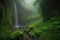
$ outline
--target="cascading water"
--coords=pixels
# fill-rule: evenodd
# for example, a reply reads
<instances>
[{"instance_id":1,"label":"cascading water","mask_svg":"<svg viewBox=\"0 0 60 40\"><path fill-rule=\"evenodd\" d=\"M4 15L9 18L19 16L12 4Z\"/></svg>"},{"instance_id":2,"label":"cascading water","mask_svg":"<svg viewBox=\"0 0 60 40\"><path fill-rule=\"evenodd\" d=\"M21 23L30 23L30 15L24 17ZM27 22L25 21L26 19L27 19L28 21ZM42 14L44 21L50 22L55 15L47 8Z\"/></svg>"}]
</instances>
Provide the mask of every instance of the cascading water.
<instances>
[{"instance_id":1,"label":"cascading water","mask_svg":"<svg viewBox=\"0 0 60 40\"><path fill-rule=\"evenodd\" d=\"M15 12L15 23L14 27L18 27L16 28L20 27L18 22L18 18L17 11L16 3L14 3L14 7L15 11L14 14Z\"/></svg>"}]
</instances>

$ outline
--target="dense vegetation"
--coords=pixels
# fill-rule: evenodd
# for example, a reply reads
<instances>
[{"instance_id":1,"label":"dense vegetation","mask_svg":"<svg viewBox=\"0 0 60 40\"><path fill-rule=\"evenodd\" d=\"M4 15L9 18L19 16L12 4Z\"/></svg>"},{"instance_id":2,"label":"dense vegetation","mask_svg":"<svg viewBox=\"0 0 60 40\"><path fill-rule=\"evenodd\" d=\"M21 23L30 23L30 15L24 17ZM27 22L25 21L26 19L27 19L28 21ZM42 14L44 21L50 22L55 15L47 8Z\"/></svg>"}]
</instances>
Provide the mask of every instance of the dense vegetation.
<instances>
[{"instance_id":1,"label":"dense vegetation","mask_svg":"<svg viewBox=\"0 0 60 40\"><path fill-rule=\"evenodd\" d=\"M59 3L60 1L59 0L57 1L57 0L48 0L48 1L47 0L36 0L33 5L36 7L28 7L28 6L26 6L27 4L25 4L23 3L22 5L21 4L19 4L17 6L19 6L18 8L18 13L20 12L21 13L21 15L19 16L20 19L19 19L22 24L25 24L26 23L26 27L24 31L21 30L20 28L16 29L14 31L12 27L12 10L14 9L12 8L13 2L12 0L9 0L9 1L6 0L0 0L0 40L24 40L23 38L24 38L24 33L28 34L25 36L29 39L27 36L29 36L32 40L35 39L35 40L60 40L60 32L59 31L60 31L60 8L59 7L60 7L60 3ZM22 14L21 11L23 11L25 14ZM35 10L34 8L36 8ZM37 12L36 10L38 10ZM9 2L9 1L11 1ZM18 2L16 1L18 3ZM19 7L21 7L19 8ZM24 8L22 9L22 8ZM21 15L23 15L21 16ZM21 1L21 0L20 0ZM22 1L23 1L23 0ZM20 6L19 6L20 5ZM21 9L20 9L21 8ZM31 14L30 14L31 13ZM23 17L22 17L23 16Z\"/></svg>"},{"instance_id":2,"label":"dense vegetation","mask_svg":"<svg viewBox=\"0 0 60 40\"><path fill-rule=\"evenodd\" d=\"M38 20L37 23L33 23L29 25L28 26L26 30L27 34L28 32L31 37L36 37L34 38L38 37L38 40L59 40L60 36L60 31L59 33L60 29L60 18L53 18L47 22L40 23Z\"/></svg>"}]
</instances>

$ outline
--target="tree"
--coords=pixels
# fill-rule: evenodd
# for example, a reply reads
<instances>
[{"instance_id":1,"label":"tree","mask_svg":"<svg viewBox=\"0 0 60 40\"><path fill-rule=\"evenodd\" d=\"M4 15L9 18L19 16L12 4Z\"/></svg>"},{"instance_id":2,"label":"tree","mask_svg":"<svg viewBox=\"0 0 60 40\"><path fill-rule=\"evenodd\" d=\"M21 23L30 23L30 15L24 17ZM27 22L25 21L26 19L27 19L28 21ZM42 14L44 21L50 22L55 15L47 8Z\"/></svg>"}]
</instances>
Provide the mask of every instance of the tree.
<instances>
[{"instance_id":1,"label":"tree","mask_svg":"<svg viewBox=\"0 0 60 40\"><path fill-rule=\"evenodd\" d=\"M10 5L10 0L1 0L0 3L6 10Z\"/></svg>"},{"instance_id":2,"label":"tree","mask_svg":"<svg viewBox=\"0 0 60 40\"><path fill-rule=\"evenodd\" d=\"M2 6L0 4L0 24L2 24L3 15L3 11L4 11Z\"/></svg>"}]
</instances>

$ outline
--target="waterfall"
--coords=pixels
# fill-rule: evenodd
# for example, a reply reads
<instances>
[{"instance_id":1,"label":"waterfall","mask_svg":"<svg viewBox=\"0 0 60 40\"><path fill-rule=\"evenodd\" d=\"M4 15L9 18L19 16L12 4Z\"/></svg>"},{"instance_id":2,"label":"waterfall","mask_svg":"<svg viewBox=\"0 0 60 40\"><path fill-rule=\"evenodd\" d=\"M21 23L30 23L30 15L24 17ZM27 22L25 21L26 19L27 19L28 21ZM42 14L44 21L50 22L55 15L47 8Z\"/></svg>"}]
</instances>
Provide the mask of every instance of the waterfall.
<instances>
[{"instance_id":1,"label":"waterfall","mask_svg":"<svg viewBox=\"0 0 60 40\"><path fill-rule=\"evenodd\" d=\"M20 27L18 22L18 18L17 11L16 3L14 3L14 7L15 11L14 9L15 13L14 11L15 15L14 13L15 17L15 25L14 26L18 28L19 27Z\"/></svg>"}]
</instances>

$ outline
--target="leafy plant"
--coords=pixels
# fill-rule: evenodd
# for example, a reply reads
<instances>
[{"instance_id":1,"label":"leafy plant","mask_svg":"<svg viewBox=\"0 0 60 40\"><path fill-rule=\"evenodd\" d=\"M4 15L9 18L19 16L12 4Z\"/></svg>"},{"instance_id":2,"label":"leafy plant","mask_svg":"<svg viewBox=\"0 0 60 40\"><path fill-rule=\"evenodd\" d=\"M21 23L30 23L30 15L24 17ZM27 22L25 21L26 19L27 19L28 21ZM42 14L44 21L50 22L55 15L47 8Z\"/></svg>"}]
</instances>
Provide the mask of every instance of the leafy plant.
<instances>
[{"instance_id":1,"label":"leafy plant","mask_svg":"<svg viewBox=\"0 0 60 40\"><path fill-rule=\"evenodd\" d=\"M18 35L21 35L19 36L23 35L23 32L19 30L17 30L15 31L10 34L10 38L14 38Z\"/></svg>"},{"instance_id":2,"label":"leafy plant","mask_svg":"<svg viewBox=\"0 0 60 40\"><path fill-rule=\"evenodd\" d=\"M47 22L41 22L43 23L39 22L35 23L29 25L26 30L28 33L30 35L34 37L40 37L41 40L58 40L60 36L59 37L60 33L59 30L60 32L59 28L60 30L60 17L52 17L54 18L50 18L52 19ZM35 24L35 25L34 26L34 24ZM32 25L32 26L31 27L31 25ZM57 37L56 38L56 36L57 36Z\"/></svg>"}]
</instances>

